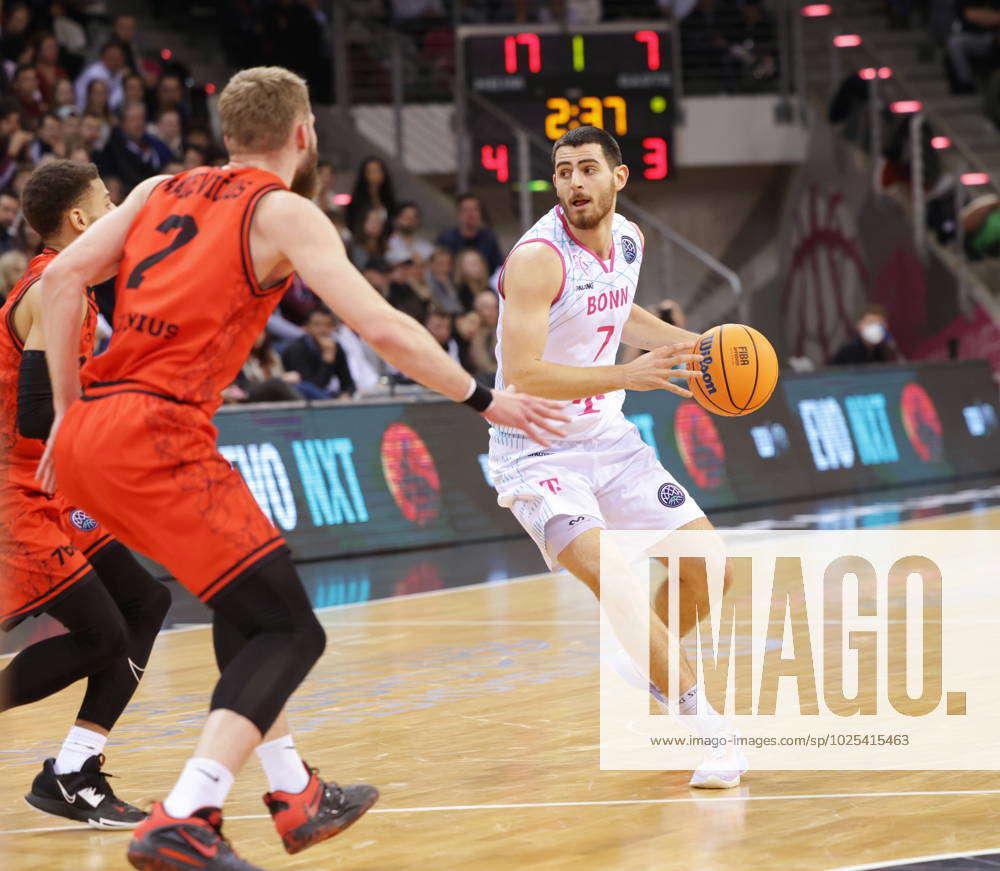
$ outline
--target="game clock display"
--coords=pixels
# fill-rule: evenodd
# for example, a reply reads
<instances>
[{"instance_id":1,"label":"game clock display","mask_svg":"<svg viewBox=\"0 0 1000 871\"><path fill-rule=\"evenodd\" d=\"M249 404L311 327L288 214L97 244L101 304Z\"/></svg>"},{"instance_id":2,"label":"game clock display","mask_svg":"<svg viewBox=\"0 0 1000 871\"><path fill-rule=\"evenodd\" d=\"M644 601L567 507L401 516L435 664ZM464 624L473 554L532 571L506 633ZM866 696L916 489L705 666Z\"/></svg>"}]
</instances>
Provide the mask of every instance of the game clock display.
<instances>
[{"instance_id":1,"label":"game clock display","mask_svg":"<svg viewBox=\"0 0 1000 871\"><path fill-rule=\"evenodd\" d=\"M638 26L601 25L572 29L541 25L530 30L512 31L490 26L459 28L459 62L465 87L499 107L532 132L552 142L570 130L585 125L600 127L615 136L634 178L658 181L670 177L674 104L671 33L666 21ZM473 164L478 176L505 183L516 180L517 149L513 132L470 101L467 105L466 123L473 149ZM552 170L533 154L532 177L548 179Z\"/></svg>"}]
</instances>

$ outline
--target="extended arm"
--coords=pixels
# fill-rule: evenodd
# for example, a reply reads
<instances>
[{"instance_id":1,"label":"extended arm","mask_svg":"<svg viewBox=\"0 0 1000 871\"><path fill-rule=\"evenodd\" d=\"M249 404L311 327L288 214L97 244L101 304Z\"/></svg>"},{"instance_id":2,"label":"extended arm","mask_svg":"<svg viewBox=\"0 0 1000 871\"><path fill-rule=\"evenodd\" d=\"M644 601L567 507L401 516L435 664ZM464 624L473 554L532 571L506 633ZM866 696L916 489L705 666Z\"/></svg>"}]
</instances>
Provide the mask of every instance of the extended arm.
<instances>
[{"instance_id":1,"label":"extended arm","mask_svg":"<svg viewBox=\"0 0 1000 871\"><path fill-rule=\"evenodd\" d=\"M412 318L395 309L372 287L349 261L339 235L332 224L315 206L298 196L281 192L270 195L263 200L256 217L259 232L284 255L305 284L366 342L391 364L415 380L455 401L463 401L470 392L470 376L450 359L428 332Z\"/></svg>"},{"instance_id":2,"label":"extended arm","mask_svg":"<svg viewBox=\"0 0 1000 871\"><path fill-rule=\"evenodd\" d=\"M324 214L312 203L291 193L277 192L263 199L256 218L257 233L285 259L308 286L387 362L421 384L459 402L466 400L474 386L471 378L414 319L392 308L350 263L339 235ZM567 420L553 403L512 393L496 393L485 415L491 421L520 428L536 440L544 441L544 431L561 435L556 423Z\"/></svg>"},{"instance_id":3,"label":"extended arm","mask_svg":"<svg viewBox=\"0 0 1000 871\"><path fill-rule=\"evenodd\" d=\"M666 345L696 341L699 335L667 323L638 305L633 304L630 315L623 330L622 341L626 344L644 350L650 350Z\"/></svg>"}]
</instances>

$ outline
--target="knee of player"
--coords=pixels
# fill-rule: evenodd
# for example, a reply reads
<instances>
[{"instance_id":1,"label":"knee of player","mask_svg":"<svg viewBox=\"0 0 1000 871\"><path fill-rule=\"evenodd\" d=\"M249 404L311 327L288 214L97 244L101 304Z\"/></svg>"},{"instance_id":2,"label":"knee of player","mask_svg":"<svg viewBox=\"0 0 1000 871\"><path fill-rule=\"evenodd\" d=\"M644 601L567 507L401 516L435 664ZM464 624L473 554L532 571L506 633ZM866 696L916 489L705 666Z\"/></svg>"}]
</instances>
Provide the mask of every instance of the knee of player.
<instances>
[{"instance_id":1,"label":"knee of player","mask_svg":"<svg viewBox=\"0 0 1000 871\"><path fill-rule=\"evenodd\" d=\"M128 649L128 629L122 617L118 615L115 619L110 620L92 633L89 633L88 641L94 658L100 669L127 655Z\"/></svg>"},{"instance_id":2,"label":"knee of player","mask_svg":"<svg viewBox=\"0 0 1000 871\"><path fill-rule=\"evenodd\" d=\"M325 649L327 640L325 631L314 614L309 611L309 618L302 621L301 625L297 627L294 633L296 653L305 660L313 664L322 656Z\"/></svg>"},{"instance_id":3,"label":"knee of player","mask_svg":"<svg viewBox=\"0 0 1000 871\"><path fill-rule=\"evenodd\" d=\"M148 589L143 610L148 616L151 622L155 622L157 627L162 626L172 602L172 597L166 585L151 578L152 585Z\"/></svg>"}]
</instances>

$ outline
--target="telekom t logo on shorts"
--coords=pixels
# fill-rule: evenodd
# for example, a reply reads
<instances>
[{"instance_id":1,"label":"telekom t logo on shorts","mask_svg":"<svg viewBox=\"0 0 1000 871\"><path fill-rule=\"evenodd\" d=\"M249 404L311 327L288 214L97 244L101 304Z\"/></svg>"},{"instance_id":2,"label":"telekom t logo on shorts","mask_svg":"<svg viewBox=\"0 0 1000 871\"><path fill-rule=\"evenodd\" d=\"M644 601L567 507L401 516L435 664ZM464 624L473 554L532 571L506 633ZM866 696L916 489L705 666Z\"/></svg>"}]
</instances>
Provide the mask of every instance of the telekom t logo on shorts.
<instances>
[{"instance_id":1,"label":"telekom t logo on shorts","mask_svg":"<svg viewBox=\"0 0 1000 871\"><path fill-rule=\"evenodd\" d=\"M553 493L559 492L563 489L559 486L558 478L550 478L539 481L539 486L546 487Z\"/></svg>"}]
</instances>

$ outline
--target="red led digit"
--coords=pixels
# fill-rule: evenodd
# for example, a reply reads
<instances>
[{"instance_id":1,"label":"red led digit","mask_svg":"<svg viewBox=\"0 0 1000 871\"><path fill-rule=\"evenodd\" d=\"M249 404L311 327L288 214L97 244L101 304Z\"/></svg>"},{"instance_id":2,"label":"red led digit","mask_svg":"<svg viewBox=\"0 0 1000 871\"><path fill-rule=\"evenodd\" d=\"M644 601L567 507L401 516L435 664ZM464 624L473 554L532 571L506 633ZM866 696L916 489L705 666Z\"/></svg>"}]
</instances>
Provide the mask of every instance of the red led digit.
<instances>
[{"instance_id":1,"label":"red led digit","mask_svg":"<svg viewBox=\"0 0 1000 871\"><path fill-rule=\"evenodd\" d=\"M541 69L540 40L538 35L534 33L522 33L517 35L517 43L528 46L529 62L529 70L533 73L538 73Z\"/></svg>"},{"instance_id":2,"label":"red led digit","mask_svg":"<svg viewBox=\"0 0 1000 871\"><path fill-rule=\"evenodd\" d=\"M504 59L506 72L512 74L518 72L518 56L517 49L518 45L526 46L528 50L528 68L531 73L538 73L541 69L540 39L536 33L520 33L515 36L506 36L504 42Z\"/></svg>"},{"instance_id":3,"label":"red led digit","mask_svg":"<svg viewBox=\"0 0 1000 871\"><path fill-rule=\"evenodd\" d=\"M509 175L509 171L508 148L503 143L495 146L485 145L481 146L481 161L484 168L495 173L499 182L504 183L508 181Z\"/></svg>"},{"instance_id":4,"label":"red led digit","mask_svg":"<svg viewBox=\"0 0 1000 871\"><path fill-rule=\"evenodd\" d=\"M647 150L643 157L643 162L648 166L643 171L643 175L646 179L655 180L665 179L669 171L668 150L666 141L661 137L647 137L642 140L643 148Z\"/></svg>"},{"instance_id":5,"label":"red led digit","mask_svg":"<svg viewBox=\"0 0 1000 871\"><path fill-rule=\"evenodd\" d=\"M647 57L647 67L651 70L656 70L660 69L661 62L660 53L660 38L658 33L652 30L639 30L634 35L635 40L646 45Z\"/></svg>"},{"instance_id":6,"label":"red led digit","mask_svg":"<svg viewBox=\"0 0 1000 871\"><path fill-rule=\"evenodd\" d=\"M507 73L512 74L517 72L517 44L513 36L506 36L504 42L505 68Z\"/></svg>"}]
</instances>

